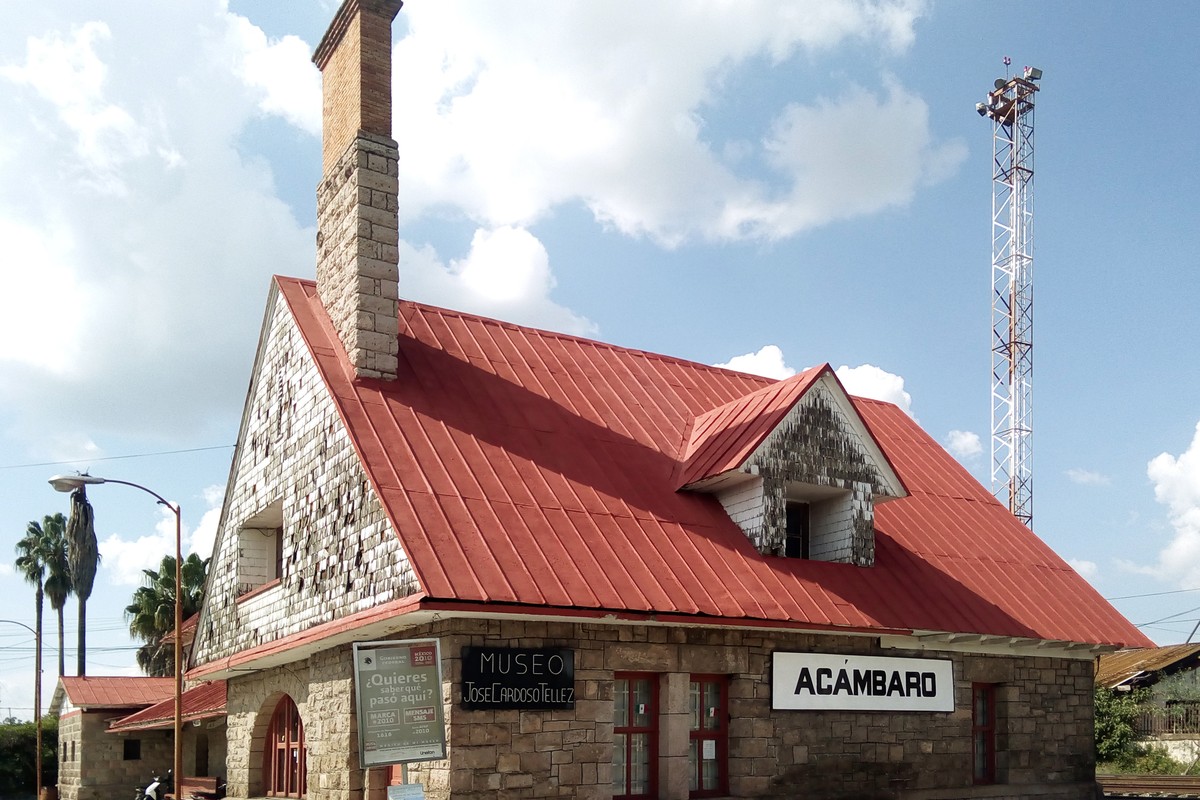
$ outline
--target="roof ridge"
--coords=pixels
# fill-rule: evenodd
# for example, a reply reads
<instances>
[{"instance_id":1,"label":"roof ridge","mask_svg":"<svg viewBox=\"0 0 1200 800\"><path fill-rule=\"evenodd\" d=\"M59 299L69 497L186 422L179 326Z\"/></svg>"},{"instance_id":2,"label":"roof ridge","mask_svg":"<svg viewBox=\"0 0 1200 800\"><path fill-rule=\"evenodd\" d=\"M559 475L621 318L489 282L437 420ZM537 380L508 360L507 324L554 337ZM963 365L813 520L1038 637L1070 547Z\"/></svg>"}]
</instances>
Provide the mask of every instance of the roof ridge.
<instances>
[{"instance_id":1,"label":"roof ridge","mask_svg":"<svg viewBox=\"0 0 1200 800\"><path fill-rule=\"evenodd\" d=\"M643 349L620 345L594 338L517 323L482 314L444 307L410 299L400 298L401 318L403 322L403 306L408 306L442 315L494 324L504 328L529 332L548 338L587 344L615 352L619 351L633 355L698 368L708 372L732 373L762 381L765 387L784 379L777 379L755 374ZM315 280L276 275L276 279L282 281L293 281L298 284L316 285ZM798 374L811 368L797 370Z\"/></svg>"}]
</instances>

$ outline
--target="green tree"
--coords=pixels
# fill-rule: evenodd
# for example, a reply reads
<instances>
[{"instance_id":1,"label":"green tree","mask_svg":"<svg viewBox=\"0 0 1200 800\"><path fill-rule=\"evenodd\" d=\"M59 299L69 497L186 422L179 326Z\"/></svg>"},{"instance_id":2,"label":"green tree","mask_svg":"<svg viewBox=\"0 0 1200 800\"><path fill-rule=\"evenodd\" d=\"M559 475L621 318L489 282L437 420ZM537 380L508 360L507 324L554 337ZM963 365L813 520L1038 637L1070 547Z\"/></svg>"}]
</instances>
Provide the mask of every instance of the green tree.
<instances>
[{"instance_id":1,"label":"green tree","mask_svg":"<svg viewBox=\"0 0 1200 800\"><path fill-rule=\"evenodd\" d=\"M1135 725L1136 719L1143 710L1148 694L1147 690L1139 689L1127 692L1120 692L1097 686L1094 691L1095 701L1095 748L1097 761L1124 766L1131 763L1145 751L1139 743Z\"/></svg>"},{"instance_id":2,"label":"green tree","mask_svg":"<svg viewBox=\"0 0 1200 800\"><path fill-rule=\"evenodd\" d=\"M100 559L94 525L93 511L82 485L70 493L71 513L66 527L67 553L72 585L79 604L78 625L77 672L80 677L86 675L86 604L91 594Z\"/></svg>"},{"instance_id":3,"label":"green tree","mask_svg":"<svg viewBox=\"0 0 1200 800\"><path fill-rule=\"evenodd\" d=\"M144 570L143 585L135 591L131 602L125 609L131 635L145 643L137 651L136 656L139 667L149 676L168 676L174 673L174 648L172 644L164 644L163 639L174 630L175 574L175 556L168 555L163 557L158 570ZM184 559L181 572L182 592L182 618L186 619L197 613L202 603L204 586L210 559L202 559L195 552Z\"/></svg>"},{"instance_id":4,"label":"green tree","mask_svg":"<svg viewBox=\"0 0 1200 800\"><path fill-rule=\"evenodd\" d=\"M46 572L44 587L45 595L57 617L58 649L58 677L65 675L64 622L63 612L67 598L74 592L67 555L66 525L67 521L62 512L44 518L42 528L44 536L43 551Z\"/></svg>"},{"instance_id":5,"label":"green tree","mask_svg":"<svg viewBox=\"0 0 1200 800\"><path fill-rule=\"evenodd\" d=\"M17 570L27 582L35 586L35 634L36 644L35 667L39 681L39 695L42 658L41 652L47 554L47 539L46 528L51 527L52 517L44 517L44 525L32 520L27 524L25 536L16 543L17 558L14 564Z\"/></svg>"}]
</instances>

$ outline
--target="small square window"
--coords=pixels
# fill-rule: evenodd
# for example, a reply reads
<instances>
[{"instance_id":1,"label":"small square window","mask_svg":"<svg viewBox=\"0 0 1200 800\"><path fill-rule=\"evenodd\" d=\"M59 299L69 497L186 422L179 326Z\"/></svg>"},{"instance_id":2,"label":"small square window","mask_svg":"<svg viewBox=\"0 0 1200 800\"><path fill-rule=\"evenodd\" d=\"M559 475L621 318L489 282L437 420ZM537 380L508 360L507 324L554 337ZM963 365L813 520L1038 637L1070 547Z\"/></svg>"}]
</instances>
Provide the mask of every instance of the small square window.
<instances>
[{"instance_id":1,"label":"small square window","mask_svg":"<svg viewBox=\"0 0 1200 800\"><path fill-rule=\"evenodd\" d=\"M125 739L123 742L123 759L127 761L136 760L140 760L141 756L140 739Z\"/></svg>"}]
</instances>

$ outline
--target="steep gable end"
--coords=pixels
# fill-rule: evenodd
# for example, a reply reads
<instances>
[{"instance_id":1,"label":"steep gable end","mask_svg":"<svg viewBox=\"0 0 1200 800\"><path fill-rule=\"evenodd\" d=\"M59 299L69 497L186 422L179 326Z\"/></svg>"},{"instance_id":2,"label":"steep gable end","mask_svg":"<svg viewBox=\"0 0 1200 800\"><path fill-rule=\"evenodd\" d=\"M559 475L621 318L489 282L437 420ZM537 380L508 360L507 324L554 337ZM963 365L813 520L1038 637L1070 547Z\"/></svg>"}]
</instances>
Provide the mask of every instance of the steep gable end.
<instances>
[{"instance_id":1,"label":"steep gable end","mask_svg":"<svg viewBox=\"0 0 1200 800\"><path fill-rule=\"evenodd\" d=\"M680 472L682 489L714 494L760 553L868 566L874 562L874 504L907 495L901 481L828 364L757 391L696 418Z\"/></svg>"},{"instance_id":2,"label":"steep gable end","mask_svg":"<svg viewBox=\"0 0 1200 800\"><path fill-rule=\"evenodd\" d=\"M373 489L288 302L273 282L215 546L204 608L198 623L192 663L202 664L290 636L318 624L341 619L365 608L413 594L419 588L409 560Z\"/></svg>"}]
</instances>

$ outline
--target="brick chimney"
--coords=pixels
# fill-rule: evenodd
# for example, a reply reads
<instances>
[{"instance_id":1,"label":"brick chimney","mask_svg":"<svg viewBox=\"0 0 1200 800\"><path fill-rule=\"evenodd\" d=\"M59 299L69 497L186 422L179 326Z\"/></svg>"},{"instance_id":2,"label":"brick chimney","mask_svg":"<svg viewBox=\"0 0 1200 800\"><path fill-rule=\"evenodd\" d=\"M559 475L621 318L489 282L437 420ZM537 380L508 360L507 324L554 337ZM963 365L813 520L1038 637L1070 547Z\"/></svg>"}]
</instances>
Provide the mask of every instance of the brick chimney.
<instances>
[{"instance_id":1,"label":"brick chimney","mask_svg":"<svg viewBox=\"0 0 1200 800\"><path fill-rule=\"evenodd\" d=\"M397 144L391 137L391 24L402 5L402 0L344 0L312 58L323 77L323 176L317 190L317 283L319 296L331 318L358 378L394 379L397 373L398 297Z\"/></svg>"}]
</instances>

